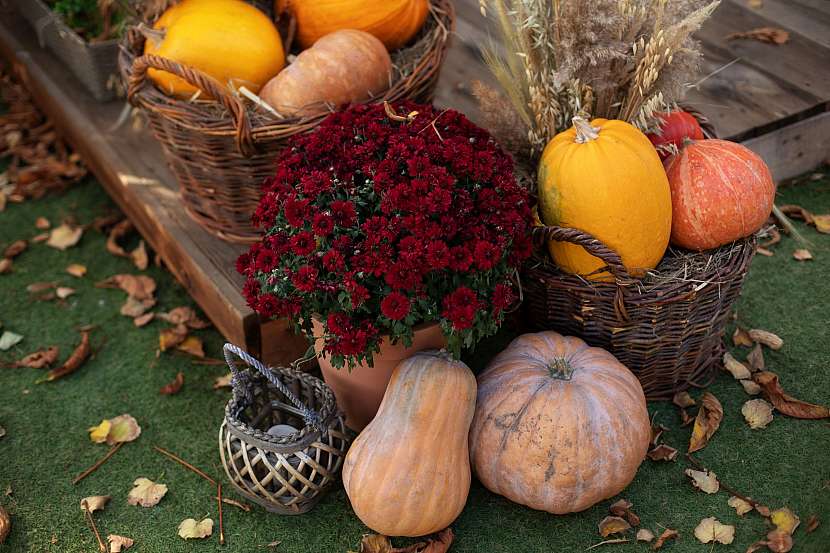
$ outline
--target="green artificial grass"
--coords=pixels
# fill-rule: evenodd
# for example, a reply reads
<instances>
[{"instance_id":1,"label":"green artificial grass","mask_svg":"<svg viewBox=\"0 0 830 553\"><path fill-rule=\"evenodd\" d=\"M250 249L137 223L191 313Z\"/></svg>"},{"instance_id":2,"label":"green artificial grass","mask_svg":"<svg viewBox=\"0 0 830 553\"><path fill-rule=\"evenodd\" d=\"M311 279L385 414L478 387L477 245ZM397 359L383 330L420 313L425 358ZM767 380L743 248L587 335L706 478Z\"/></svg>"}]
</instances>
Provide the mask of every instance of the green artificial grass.
<instances>
[{"instance_id":1,"label":"green artificial grass","mask_svg":"<svg viewBox=\"0 0 830 553\"><path fill-rule=\"evenodd\" d=\"M216 517L216 505L209 484L154 451L152 445L164 446L226 483L217 448L217 434L229 390L212 390L214 378L226 373L226 367L195 365L187 357L165 353L156 358L160 320L140 329L118 312L126 297L122 291L96 288L93 284L117 273L136 273L130 262L106 253L104 236L88 230L79 245L63 253L37 243L15 260L13 273L0 276L0 319L4 328L26 336L21 344L0 355L0 360L11 361L42 347L60 345L62 360L78 342L78 326L98 324L91 337L98 353L75 374L55 383L34 384L43 373L33 369L0 369L0 424L8 432L0 441L0 492L0 503L10 511L14 527L1 552L95 552L96 544L78 505L88 495L112 494L112 502L94 516L102 532L134 537L138 552L220 551L247 552L271 550L260 546L277 540L282 543L274 551L299 553L356 551L361 535L368 531L353 514L342 488L337 486L307 515L289 517L270 514L257 507L248 514L228 505L224 510L227 546L219 548L217 527L212 538L185 542L177 536L177 526L184 518ZM788 506L802 518L795 536L795 552L830 552L830 426L827 421L796 420L777 414L767 429L749 430L739 410L749 396L724 372L710 388L726 410L723 424L708 446L696 456L729 485L773 508ZM830 274L830 237L798 223L816 260L798 263L790 257L797 244L789 237L776 247L774 257L756 257L737 312L743 326L769 329L781 335L786 343L781 351L764 351L769 368L779 373L784 388L796 398L830 404L828 325L830 309L826 280ZM645 527L659 534L665 526L679 530L680 539L663 547L668 552L742 551L766 533L763 520L753 512L739 518L727 503L729 493L704 494L692 488L683 473L688 463L681 457L677 462L644 462L633 484L620 495L632 502ZM489 492L474 481L465 510L452 527L456 535L453 553L578 552L602 540L596 529L611 499L577 515L555 516L521 507ZM61 195L9 207L0 214L0 246L36 235L35 218L44 215L54 224L71 215L84 224L113 208L104 191L92 180ZM125 412L136 417L143 433L76 487L71 479L105 454L108 446L90 443L86 428ZM830 172L820 179L780 190L778 203L798 203L818 213L830 213ZM168 495L154 508L129 507L125 499L134 479L143 476L169 485ZM692 535L696 524L709 515L736 526L736 540L732 546L700 544ZM670 427L664 441L685 452L690 428L681 428L677 409L666 401L648 406L656 420ZM163 270L153 266L146 272L158 282L159 310L193 304L184 290ZM63 303L32 301L25 287L35 281L55 281L78 290ZM497 339L467 358L477 372L513 332L505 328ZM220 357L222 339L215 330L200 331L209 357ZM187 381L178 396L161 396L157 391L181 370ZM646 544L603 545L598 551L648 551ZM71 262L88 265L89 275L78 280L64 271ZM817 532L807 535L804 522L814 513L822 520ZM747 350L736 350L735 355L742 360ZM225 494L236 497L229 485Z\"/></svg>"}]
</instances>

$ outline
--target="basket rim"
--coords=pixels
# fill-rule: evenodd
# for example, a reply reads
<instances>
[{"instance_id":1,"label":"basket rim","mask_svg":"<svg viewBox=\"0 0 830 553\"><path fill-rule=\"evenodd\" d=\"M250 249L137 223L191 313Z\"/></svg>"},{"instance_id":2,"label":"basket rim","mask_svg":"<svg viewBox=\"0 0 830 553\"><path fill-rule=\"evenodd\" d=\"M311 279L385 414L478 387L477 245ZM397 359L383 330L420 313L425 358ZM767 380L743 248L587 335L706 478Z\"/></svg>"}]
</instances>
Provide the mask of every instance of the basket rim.
<instances>
[{"instance_id":1,"label":"basket rim","mask_svg":"<svg viewBox=\"0 0 830 553\"><path fill-rule=\"evenodd\" d=\"M217 111L217 102L192 102L167 95L145 80L129 96L130 102L138 107L157 112L174 121L183 128L215 136L235 136L240 133L232 115L226 110ZM419 38L405 48L412 48L429 38L427 47L417 60L411 73L394 81L388 90L368 102L395 101L407 97L410 81L426 71L440 69L447 52L449 39L455 28L455 12L451 0L429 0L429 15ZM254 142L292 135L312 129L331 113L323 112L316 115L304 117L289 117L277 120L264 115L248 102L244 102L244 110L250 122L250 135ZM137 48L143 45L143 38L130 40L131 33L126 33L120 44L118 60L119 69L124 82L129 83L134 77L133 64L141 55ZM435 58L436 64L429 63L431 58Z\"/></svg>"}]
</instances>

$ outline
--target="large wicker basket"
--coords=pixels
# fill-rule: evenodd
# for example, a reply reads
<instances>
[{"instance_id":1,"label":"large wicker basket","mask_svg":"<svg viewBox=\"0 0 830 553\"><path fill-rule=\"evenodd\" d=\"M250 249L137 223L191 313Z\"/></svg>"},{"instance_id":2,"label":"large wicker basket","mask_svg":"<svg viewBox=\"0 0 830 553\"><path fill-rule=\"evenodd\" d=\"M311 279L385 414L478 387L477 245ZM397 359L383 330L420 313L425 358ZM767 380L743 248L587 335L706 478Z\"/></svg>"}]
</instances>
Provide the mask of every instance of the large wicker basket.
<instances>
[{"instance_id":1,"label":"large wicker basket","mask_svg":"<svg viewBox=\"0 0 830 553\"><path fill-rule=\"evenodd\" d=\"M285 147L292 136L313 129L321 122L325 114L312 117L279 119L243 101L213 79L194 69L154 55L143 55L144 37L136 29L128 34L119 57L119 65L130 102L145 111L153 132L162 145L168 162L179 183L183 200L189 214L208 230L224 239L237 242L251 242L258 239L260 233L252 226L251 217L260 199L260 187L264 178L274 173L274 161L280 149ZM377 101L408 99L424 102L431 101L454 25L454 11L450 0L431 0L430 11L423 29L410 45L392 53L394 73L391 86ZM147 79L147 71L152 67L176 74L203 91L206 98L215 98L219 102L206 100L186 101L165 95Z\"/></svg>"},{"instance_id":2,"label":"large wicker basket","mask_svg":"<svg viewBox=\"0 0 830 553\"><path fill-rule=\"evenodd\" d=\"M756 248L757 239L753 236L711 251L689 252L670 248L658 267L641 279L631 278L617 254L594 237L579 230L556 227L538 227L533 235L540 247L546 240L566 241L580 245L605 262L615 282L592 281L562 271L551 262L546 248L539 248L524 269L522 279L529 322L534 328L550 329L581 337L588 343L609 350L638 377L649 400L667 399L690 386L702 387L710 383L716 368L720 366L724 349L723 337L733 304L738 298Z\"/></svg>"}]
</instances>

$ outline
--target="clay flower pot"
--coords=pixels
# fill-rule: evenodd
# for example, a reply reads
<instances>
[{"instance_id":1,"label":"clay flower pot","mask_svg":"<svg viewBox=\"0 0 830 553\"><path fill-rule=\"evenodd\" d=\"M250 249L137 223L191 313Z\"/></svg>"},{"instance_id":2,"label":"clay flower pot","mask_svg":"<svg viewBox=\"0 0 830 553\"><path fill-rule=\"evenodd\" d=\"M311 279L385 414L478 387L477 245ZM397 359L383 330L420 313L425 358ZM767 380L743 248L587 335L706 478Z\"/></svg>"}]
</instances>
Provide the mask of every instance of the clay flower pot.
<instances>
[{"instance_id":1,"label":"clay flower pot","mask_svg":"<svg viewBox=\"0 0 830 553\"><path fill-rule=\"evenodd\" d=\"M332 366L329 358L322 356L324 327L313 318L314 335L315 339L314 346L325 382L333 390L338 406L346 413L346 425L359 433L374 417L379 407L392 373L399 362L424 349L446 349L447 341L439 324L435 323L415 327L412 345L407 348L402 343L392 344L387 336L381 341L380 351L373 356L374 367L363 364L347 366L339 369Z\"/></svg>"}]
</instances>

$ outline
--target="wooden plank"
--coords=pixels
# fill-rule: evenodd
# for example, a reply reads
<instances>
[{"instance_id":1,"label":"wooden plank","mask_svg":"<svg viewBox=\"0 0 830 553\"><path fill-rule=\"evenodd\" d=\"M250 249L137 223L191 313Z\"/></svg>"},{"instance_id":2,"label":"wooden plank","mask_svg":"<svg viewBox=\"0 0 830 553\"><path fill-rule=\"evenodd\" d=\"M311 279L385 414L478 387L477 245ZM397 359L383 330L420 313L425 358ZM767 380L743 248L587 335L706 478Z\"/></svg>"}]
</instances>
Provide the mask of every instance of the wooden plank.
<instances>
[{"instance_id":1,"label":"wooden plank","mask_svg":"<svg viewBox=\"0 0 830 553\"><path fill-rule=\"evenodd\" d=\"M749 140L742 143L760 155L768 165L776 182L791 178L811 170L830 160L830 111L815 116Z\"/></svg>"},{"instance_id":2,"label":"wooden plank","mask_svg":"<svg viewBox=\"0 0 830 553\"><path fill-rule=\"evenodd\" d=\"M763 0L758 7L747 7L742 0L728 0L746 9L750 9L770 21L774 21L776 25L790 32L795 32L825 48L830 49L830 10L823 11L814 6L804 5L795 7L793 0ZM830 7L830 3L826 0L821 0L826 7Z\"/></svg>"}]
</instances>

